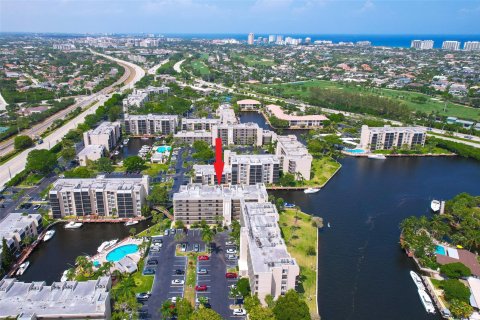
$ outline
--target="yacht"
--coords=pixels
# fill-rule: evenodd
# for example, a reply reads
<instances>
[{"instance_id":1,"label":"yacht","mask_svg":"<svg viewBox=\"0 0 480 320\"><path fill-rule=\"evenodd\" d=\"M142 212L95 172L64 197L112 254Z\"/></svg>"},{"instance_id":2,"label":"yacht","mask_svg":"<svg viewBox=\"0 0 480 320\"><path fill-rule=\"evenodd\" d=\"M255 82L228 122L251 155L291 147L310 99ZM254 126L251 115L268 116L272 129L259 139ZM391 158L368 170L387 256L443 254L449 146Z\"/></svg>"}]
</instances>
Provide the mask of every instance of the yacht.
<instances>
[{"instance_id":1,"label":"yacht","mask_svg":"<svg viewBox=\"0 0 480 320\"><path fill-rule=\"evenodd\" d=\"M315 193L321 190L318 188L308 188L304 190L304 193L307 194Z\"/></svg>"},{"instance_id":2,"label":"yacht","mask_svg":"<svg viewBox=\"0 0 480 320\"><path fill-rule=\"evenodd\" d=\"M139 223L139 221L137 220L132 220L132 219L128 221L125 223L125 226L129 226L134 225Z\"/></svg>"},{"instance_id":3,"label":"yacht","mask_svg":"<svg viewBox=\"0 0 480 320\"><path fill-rule=\"evenodd\" d=\"M328 229L329 228L331 227L331 226L329 222L327 224Z\"/></svg>"},{"instance_id":4,"label":"yacht","mask_svg":"<svg viewBox=\"0 0 480 320\"><path fill-rule=\"evenodd\" d=\"M428 313L432 313L433 315L436 311L435 310L435 308L430 297L426 291L421 289L418 289L418 291L421 301L425 308Z\"/></svg>"},{"instance_id":5,"label":"yacht","mask_svg":"<svg viewBox=\"0 0 480 320\"><path fill-rule=\"evenodd\" d=\"M386 156L382 154L369 154L368 157L368 159L383 160L387 159L386 158Z\"/></svg>"},{"instance_id":6,"label":"yacht","mask_svg":"<svg viewBox=\"0 0 480 320\"><path fill-rule=\"evenodd\" d=\"M423 290L425 290L425 287L420 276L416 273L414 271L410 271L410 274L412 278L418 289Z\"/></svg>"},{"instance_id":7,"label":"yacht","mask_svg":"<svg viewBox=\"0 0 480 320\"><path fill-rule=\"evenodd\" d=\"M284 205L285 208L294 208L295 206L295 204L293 204L285 202Z\"/></svg>"},{"instance_id":8,"label":"yacht","mask_svg":"<svg viewBox=\"0 0 480 320\"><path fill-rule=\"evenodd\" d=\"M68 223L67 223L64 228L67 229L75 229L79 228L83 226L83 223L79 222L72 221Z\"/></svg>"},{"instance_id":9,"label":"yacht","mask_svg":"<svg viewBox=\"0 0 480 320\"><path fill-rule=\"evenodd\" d=\"M29 267L30 263L31 262L27 261L23 263L19 266L19 267L16 273L17 276L19 276L23 275L27 268Z\"/></svg>"},{"instance_id":10,"label":"yacht","mask_svg":"<svg viewBox=\"0 0 480 320\"><path fill-rule=\"evenodd\" d=\"M441 202L439 200L435 200L435 199L431 201L431 209L433 212L437 212L439 211L441 206Z\"/></svg>"},{"instance_id":11,"label":"yacht","mask_svg":"<svg viewBox=\"0 0 480 320\"><path fill-rule=\"evenodd\" d=\"M66 269L68 270L65 270L62 274L61 280L59 281L63 282L68 281L68 271L70 270Z\"/></svg>"},{"instance_id":12,"label":"yacht","mask_svg":"<svg viewBox=\"0 0 480 320\"><path fill-rule=\"evenodd\" d=\"M118 242L118 239L116 239L109 241L105 241L98 247L97 252L100 253L106 249L114 245Z\"/></svg>"},{"instance_id":13,"label":"yacht","mask_svg":"<svg viewBox=\"0 0 480 320\"><path fill-rule=\"evenodd\" d=\"M55 232L55 230L48 230L45 234L44 238L43 239L44 243L45 242L49 240L54 236Z\"/></svg>"}]
</instances>

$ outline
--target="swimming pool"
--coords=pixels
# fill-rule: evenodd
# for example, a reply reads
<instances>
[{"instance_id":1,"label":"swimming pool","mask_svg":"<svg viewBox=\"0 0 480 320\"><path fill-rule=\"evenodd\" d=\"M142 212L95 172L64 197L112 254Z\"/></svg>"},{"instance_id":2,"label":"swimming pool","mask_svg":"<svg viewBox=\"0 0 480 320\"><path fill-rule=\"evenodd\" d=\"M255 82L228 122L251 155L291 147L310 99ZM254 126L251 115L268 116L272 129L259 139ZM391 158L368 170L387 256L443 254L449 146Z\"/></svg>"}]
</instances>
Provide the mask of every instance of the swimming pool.
<instances>
[{"instance_id":1,"label":"swimming pool","mask_svg":"<svg viewBox=\"0 0 480 320\"><path fill-rule=\"evenodd\" d=\"M436 254L445 255L446 255L446 251L444 247L439 245L437 245L435 251Z\"/></svg>"},{"instance_id":2,"label":"swimming pool","mask_svg":"<svg viewBox=\"0 0 480 320\"><path fill-rule=\"evenodd\" d=\"M155 150L159 153L163 153L171 150L171 147L169 146L160 146Z\"/></svg>"},{"instance_id":3,"label":"swimming pool","mask_svg":"<svg viewBox=\"0 0 480 320\"><path fill-rule=\"evenodd\" d=\"M106 259L108 261L113 262L118 261L124 258L125 256L129 254L136 253L138 250L138 245L134 244L127 244L129 245L124 245L116 248L107 254Z\"/></svg>"},{"instance_id":4,"label":"swimming pool","mask_svg":"<svg viewBox=\"0 0 480 320\"><path fill-rule=\"evenodd\" d=\"M95 260L94 262L93 260L93 266L95 267L99 267L101 265L100 262Z\"/></svg>"},{"instance_id":5,"label":"swimming pool","mask_svg":"<svg viewBox=\"0 0 480 320\"><path fill-rule=\"evenodd\" d=\"M351 153L357 154L364 153L365 153L365 150L357 148L355 149L344 149L344 151Z\"/></svg>"}]
</instances>

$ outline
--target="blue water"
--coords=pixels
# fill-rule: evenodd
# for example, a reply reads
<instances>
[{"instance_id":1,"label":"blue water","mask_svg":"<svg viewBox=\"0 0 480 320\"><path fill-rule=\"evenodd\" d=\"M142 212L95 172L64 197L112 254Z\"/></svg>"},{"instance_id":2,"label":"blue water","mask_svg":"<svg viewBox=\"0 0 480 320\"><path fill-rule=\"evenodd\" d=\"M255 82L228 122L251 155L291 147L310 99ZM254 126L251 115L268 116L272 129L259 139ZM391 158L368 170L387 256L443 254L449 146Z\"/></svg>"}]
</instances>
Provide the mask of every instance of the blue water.
<instances>
[{"instance_id":1,"label":"blue water","mask_svg":"<svg viewBox=\"0 0 480 320\"><path fill-rule=\"evenodd\" d=\"M98 261L94 261L93 264L93 266L98 267L100 266L100 262Z\"/></svg>"},{"instance_id":2,"label":"blue water","mask_svg":"<svg viewBox=\"0 0 480 320\"><path fill-rule=\"evenodd\" d=\"M435 251L436 254L445 255L446 255L446 252L444 247L442 246L437 245Z\"/></svg>"},{"instance_id":3,"label":"blue water","mask_svg":"<svg viewBox=\"0 0 480 320\"><path fill-rule=\"evenodd\" d=\"M358 154L365 153L365 150L361 149L344 149L344 151L351 153Z\"/></svg>"},{"instance_id":4,"label":"blue water","mask_svg":"<svg viewBox=\"0 0 480 320\"><path fill-rule=\"evenodd\" d=\"M106 259L108 261L113 262L118 261L124 258L126 255L134 253L138 251L138 245L133 244L129 244L127 245L121 246L113 250L109 253L107 254Z\"/></svg>"},{"instance_id":5,"label":"blue water","mask_svg":"<svg viewBox=\"0 0 480 320\"><path fill-rule=\"evenodd\" d=\"M169 146L162 146L158 147L156 151L159 153L163 153L167 151L170 151L171 149L171 147Z\"/></svg>"}]
</instances>

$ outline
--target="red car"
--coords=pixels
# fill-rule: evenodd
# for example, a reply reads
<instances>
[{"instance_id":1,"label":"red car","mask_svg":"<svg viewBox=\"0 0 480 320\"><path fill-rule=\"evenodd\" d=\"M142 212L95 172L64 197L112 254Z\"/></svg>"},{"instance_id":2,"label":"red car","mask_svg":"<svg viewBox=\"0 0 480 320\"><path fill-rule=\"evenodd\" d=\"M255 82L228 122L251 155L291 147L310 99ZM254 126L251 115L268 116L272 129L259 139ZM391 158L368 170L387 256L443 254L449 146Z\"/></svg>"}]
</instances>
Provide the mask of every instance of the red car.
<instances>
[{"instance_id":1,"label":"red car","mask_svg":"<svg viewBox=\"0 0 480 320\"><path fill-rule=\"evenodd\" d=\"M225 274L226 278L233 278L233 279L237 278L237 273L232 272L228 272Z\"/></svg>"},{"instance_id":2,"label":"red car","mask_svg":"<svg viewBox=\"0 0 480 320\"><path fill-rule=\"evenodd\" d=\"M198 255L198 260L209 260L209 256L204 255L200 255L199 257Z\"/></svg>"},{"instance_id":3,"label":"red car","mask_svg":"<svg viewBox=\"0 0 480 320\"><path fill-rule=\"evenodd\" d=\"M195 288L196 291L207 291L207 286L205 285L196 285Z\"/></svg>"}]
</instances>

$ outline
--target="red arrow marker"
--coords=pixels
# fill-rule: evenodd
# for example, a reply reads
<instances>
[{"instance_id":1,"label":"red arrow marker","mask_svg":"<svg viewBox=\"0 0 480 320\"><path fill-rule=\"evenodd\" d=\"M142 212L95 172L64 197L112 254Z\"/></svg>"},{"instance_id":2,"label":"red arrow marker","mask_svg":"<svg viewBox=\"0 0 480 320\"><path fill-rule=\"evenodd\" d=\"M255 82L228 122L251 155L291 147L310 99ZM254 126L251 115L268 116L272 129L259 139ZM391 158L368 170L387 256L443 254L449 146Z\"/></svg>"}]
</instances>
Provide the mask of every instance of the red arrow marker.
<instances>
[{"instance_id":1,"label":"red arrow marker","mask_svg":"<svg viewBox=\"0 0 480 320\"><path fill-rule=\"evenodd\" d=\"M216 138L215 143L215 147L216 159L214 165L215 170L218 184L221 184L223 170L224 170L223 154L222 149L222 139L220 138Z\"/></svg>"}]
</instances>

